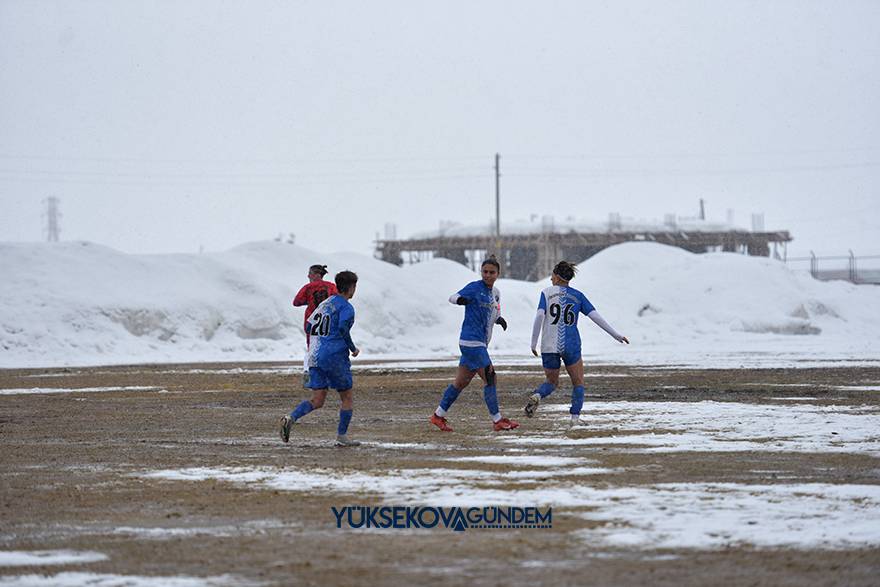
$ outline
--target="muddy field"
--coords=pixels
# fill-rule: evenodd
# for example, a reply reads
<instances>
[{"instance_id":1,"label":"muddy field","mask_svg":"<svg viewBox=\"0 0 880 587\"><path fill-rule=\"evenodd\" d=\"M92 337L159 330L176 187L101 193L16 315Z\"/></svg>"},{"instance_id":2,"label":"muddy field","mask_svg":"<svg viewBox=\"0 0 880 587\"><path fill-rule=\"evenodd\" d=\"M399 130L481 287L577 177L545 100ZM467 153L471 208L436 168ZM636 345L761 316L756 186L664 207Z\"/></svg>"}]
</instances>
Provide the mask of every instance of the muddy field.
<instances>
[{"instance_id":1,"label":"muddy field","mask_svg":"<svg viewBox=\"0 0 880 587\"><path fill-rule=\"evenodd\" d=\"M464 392L448 417L456 432L443 434L427 422L454 369L404 369L377 364L355 372L355 412L349 435L365 442L358 448L334 448L338 401L331 392L325 407L297 423L287 446L278 439L278 419L306 396L298 376L279 364L199 365L0 371L0 584L161 584L382 585L877 585L880 574L880 448L880 368L769 370L685 370L607 366L590 369L582 426L568 430L568 384L552 395L532 420L521 414L526 395L542 380L537 368L500 367L499 398L504 414L522 422L515 432L493 433L477 383ZM485 505L552 506L552 529L338 529L330 507L378 505ZM68 551L81 559L3 564L2 553Z\"/></svg>"}]
</instances>

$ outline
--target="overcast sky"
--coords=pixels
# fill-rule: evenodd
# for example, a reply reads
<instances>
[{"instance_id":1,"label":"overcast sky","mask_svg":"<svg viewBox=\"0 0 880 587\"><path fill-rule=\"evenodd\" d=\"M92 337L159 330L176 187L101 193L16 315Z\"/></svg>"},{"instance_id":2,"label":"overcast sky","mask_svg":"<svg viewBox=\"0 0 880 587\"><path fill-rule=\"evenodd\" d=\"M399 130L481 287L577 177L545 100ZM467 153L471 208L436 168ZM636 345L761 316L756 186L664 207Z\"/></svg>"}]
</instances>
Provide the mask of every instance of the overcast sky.
<instances>
[{"instance_id":1,"label":"overcast sky","mask_svg":"<svg viewBox=\"0 0 880 587\"><path fill-rule=\"evenodd\" d=\"M293 231L297 244L316 249L372 252L372 241L387 221L397 224L398 237L436 227L442 219L468 224L488 223L494 209L494 153L502 154L502 223L536 214L606 221L611 212L634 218L662 220L664 214L695 215L704 197L709 218L723 221L731 208L738 223L749 228L751 212L764 212L766 228L793 231L789 253L880 253L880 1L481 2L362 2L76 1L0 0L0 242L45 240L44 198L60 198L62 240L90 240L130 252L187 252L216 250Z\"/></svg>"}]
</instances>

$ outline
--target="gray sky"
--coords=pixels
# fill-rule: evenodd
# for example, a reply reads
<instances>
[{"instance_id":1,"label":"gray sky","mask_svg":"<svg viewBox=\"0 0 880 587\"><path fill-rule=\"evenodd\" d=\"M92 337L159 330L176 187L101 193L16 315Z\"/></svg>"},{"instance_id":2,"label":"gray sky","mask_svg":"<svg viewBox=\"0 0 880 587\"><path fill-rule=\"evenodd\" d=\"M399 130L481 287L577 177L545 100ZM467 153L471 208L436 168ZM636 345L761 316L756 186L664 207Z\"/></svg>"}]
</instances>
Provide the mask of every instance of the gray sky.
<instances>
[{"instance_id":1,"label":"gray sky","mask_svg":"<svg viewBox=\"0 0 880 587\"><path fill-rule=\"evenodd\" d=\"M668 212L694 216L703 197L711 219L724 220L729 207L746 228L752 212L765 212L767 229L788 228L796 238L788 253L880 252L880 2L737 1L607 2L220 2L216 1L102 2L0 0L0 241L34 241L44 239L43 199L60 197L62 240L88 239L129 252L179 252L220 249L293 231L299 244L320 250L370 251L385 222L397 223L399 236L437 227L440 220L487 224L494 208L493 155L502 153L502 222L539 214L606 220L610 212L643 219L661 219Z\"/></svg>"}]
</instances>

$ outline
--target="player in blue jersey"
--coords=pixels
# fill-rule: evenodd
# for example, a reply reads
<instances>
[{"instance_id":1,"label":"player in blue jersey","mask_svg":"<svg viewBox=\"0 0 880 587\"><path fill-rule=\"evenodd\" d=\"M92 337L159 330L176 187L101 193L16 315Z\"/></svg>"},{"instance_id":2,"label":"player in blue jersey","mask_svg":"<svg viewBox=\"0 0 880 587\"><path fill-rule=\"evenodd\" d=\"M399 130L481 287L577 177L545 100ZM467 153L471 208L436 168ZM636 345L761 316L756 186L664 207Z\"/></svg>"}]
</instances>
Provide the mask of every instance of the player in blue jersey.
<instances>
[{"instance_id":1,"label":"player in blue jersey","mask_svg":"<svg viewBox=\"0 0 880 587\"><path fill-rule=\"evenodd\" d=\"M342 271L335 276L335 282L338 293L321 302L309 317L305 325L310 337L308 363L310 380L308 386L313 392L311 399L303 401L289 414L281 418L280 435L283 442L288 443L292 426L301 418L310 412L323 406L330 386L339 392L341 402L336 446L358 446L360 442L348 438L347 433L353 410L353 385L349 355L356 357L360 351L352 342L350 331L354 323L355 312L349 301L355 294L358 276L350 271Z\"/></svg>"},{"instance_id":2,"label":"player in blue jersey","mask_svg":"<svg viewBox=\"0 0 880 587\"><path fill-rule=\"evenodd\" d=\"M500 273L500 265L493 256L483 262L481 269L482 280L471 282L448 299L451 303L465 306L465 314L461 330L459 344L462 355L454 382L446 389L437 408L429 420L442 431L451 433L452 429L445 416L461 392L470 382L476 373L484 382L484 399L493 421L494 431L511 430L518 427L519 423L502 417L498 406L496 386L496 374L486 347L491 339L494 324L500 325L503 330L507 330L507 323L500 315L500 292L493 286Z\"/></svg>"},{"instance_id":3,"label":"player in blue jersey","mask_svg":"<svg viewBox=\"0 0 880 587\"><path fill-rule=\"evenodd\" d=\"M541 337L541 357L547 380L533 392L525 407L525 414L529 417L533 416L541 400L551 394L559 384L560 366L564 362L573 386L570 414L572 427L578 423L584 399L584 368L581 353L581 340L577 326L579 314L584 314L620 343L629 344L629 340L614 330L601 316L582 292L569 286L570 281L576 273L576 265L562 260L554 267L551 279L552 285L541 292L537 313L534 321L531 342L532 353L538 357L537 345L539 333Z\"/></svg>"}]
</instances>

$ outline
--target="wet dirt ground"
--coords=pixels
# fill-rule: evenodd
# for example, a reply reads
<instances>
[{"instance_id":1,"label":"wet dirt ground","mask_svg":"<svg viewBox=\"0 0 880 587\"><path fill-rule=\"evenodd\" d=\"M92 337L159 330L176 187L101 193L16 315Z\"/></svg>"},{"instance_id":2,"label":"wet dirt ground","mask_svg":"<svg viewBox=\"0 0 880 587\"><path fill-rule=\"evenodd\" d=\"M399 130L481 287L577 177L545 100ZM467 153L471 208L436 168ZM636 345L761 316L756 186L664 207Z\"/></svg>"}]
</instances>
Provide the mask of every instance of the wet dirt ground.
<instances>
[{"instance_id":1,"label":"wet dirt ground","mask_svg":"<svg viewBox=\"0 0 880 587\"><path fill-rule=\"evenodd\" d=\"M457 458L478 455L529 455L531 450L511 451L510 436L560 434L560 438L606 436L609 431L590 429L590 402L734 402L761 405L809 395L812 405L879 407L880 392L857 388L880 385L880 368L703 370L643 367L597 366L589 369L583 428L559 433L559 421L569 418L565 410L546 411L552 404L567 404L568 382L541 407L541 417L528 420L521 413L526 396L543 379L539 368L500 366L499 399L505 414L523 423L517 431L493 434L477 383L464 392L449 416L456 432L443 434L426 422L453 373L453 368L397 369L378 364L355 372L355 414L349 434L366 443L358 448L334 448L338 400L330 393L326 406L295 426L289 445L278 440L278 418L307 396L298 373L285 365L248 363L0 371L0 551L66 550L103 552L107 560L79 564L0 567L0 584L25 576L76 572L160 578L199 577L221 584L326 585L862 585L880 585L880 545L875 541L848 547L767 547L738 542L715 548L628 548L582 539L583 532L605 523L580 516L591 507L554 506L552 529L467 530L339 530L330 508L348 505L423 505L364 488L349 492L333 487L278 487L213 479L187 480L148 476L150 472L192 468L331 472L341 478L365 474L379 478L394 471L416 471L429 478L460 467L488 472L494 487L519 467L509 462L462 462ZM880 460L870 452L761 450L654 452L598 443L535 449L538 455L589 459L593 467L615 471L546 479L557 487L694 483L772 484L778 482L880 485ZM92 391L51 393L84 388ZM511 476L511 489L521 484Z\"/></svg>"}]
</instances>

